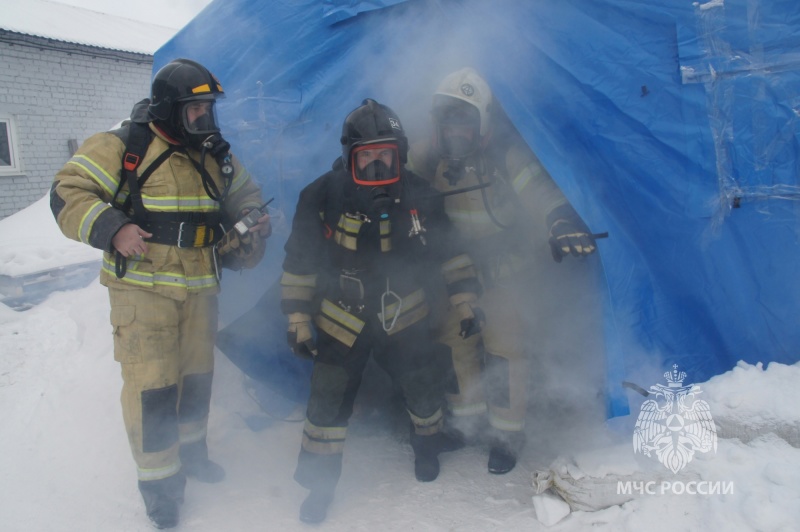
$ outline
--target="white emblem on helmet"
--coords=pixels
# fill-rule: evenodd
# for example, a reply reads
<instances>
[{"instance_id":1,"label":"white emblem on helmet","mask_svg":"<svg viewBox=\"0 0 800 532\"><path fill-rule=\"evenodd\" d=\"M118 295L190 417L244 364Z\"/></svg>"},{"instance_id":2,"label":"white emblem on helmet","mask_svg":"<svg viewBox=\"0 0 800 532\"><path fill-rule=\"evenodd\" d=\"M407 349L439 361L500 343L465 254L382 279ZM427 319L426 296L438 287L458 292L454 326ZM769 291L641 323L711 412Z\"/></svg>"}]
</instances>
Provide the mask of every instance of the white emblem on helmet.
<instances>
[{"instance_id":1,"label":"white emblem on helmet","mask_svg":"<svg viewBox=\"0 0 800 532\"><path fill-rule=\"evenodd\" d=\"M466 83L461 85L460 89L462 93L466 96L471 97L474 93L474 89L472 85L468 83Z\"/></svg>"},{"instance_id":2,"label":"white emblem on helmet","mask_svg":"<svg viewBox=\"0 0 800 532\"><path fill-rule=\"evenodd\" d=\"M389 122L392 128L395 129L401 130L402 129L400 124L399 121L393 118L389 118Z\"/></svg>"}]
</instances>

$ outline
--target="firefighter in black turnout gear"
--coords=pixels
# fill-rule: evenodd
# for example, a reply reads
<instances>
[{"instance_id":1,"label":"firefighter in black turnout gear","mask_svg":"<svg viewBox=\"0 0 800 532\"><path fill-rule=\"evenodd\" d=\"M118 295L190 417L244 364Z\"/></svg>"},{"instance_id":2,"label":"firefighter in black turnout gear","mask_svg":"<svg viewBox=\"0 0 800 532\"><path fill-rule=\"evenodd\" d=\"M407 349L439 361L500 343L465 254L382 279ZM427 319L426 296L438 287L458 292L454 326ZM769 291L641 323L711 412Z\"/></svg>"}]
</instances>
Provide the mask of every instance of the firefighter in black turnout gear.
<instances>
[{"instance_id":1,"label":"firefighter in black turnout gear","mask_svg":"<svg viewBox=\"0 0 800 532\"><path fill-rule=\"evenodd\" d=\"M407 140L397 115L389 108L368 98L344 120L341 140L342 154L330 170L301 191L286 252L282 285L282 311L289 317L288 341L296 355L314 358L311 389L295 479L310 491L299 512L302 522L319 522L324 520L341 472L344 441L356 394L370 353L400 389L412 423L411 442L415 455L415 477L420 481L433 481L439 473L438 453L444 448L440 433L443 399L434 358L434 344L429 328L429 307L426 286L432 268L441 269L451 302L464 308L464 334L479 330L477 299L480 289L471 259L456 249L441 199L422 179L406 170Z\"/></svg>"}]
</instances>

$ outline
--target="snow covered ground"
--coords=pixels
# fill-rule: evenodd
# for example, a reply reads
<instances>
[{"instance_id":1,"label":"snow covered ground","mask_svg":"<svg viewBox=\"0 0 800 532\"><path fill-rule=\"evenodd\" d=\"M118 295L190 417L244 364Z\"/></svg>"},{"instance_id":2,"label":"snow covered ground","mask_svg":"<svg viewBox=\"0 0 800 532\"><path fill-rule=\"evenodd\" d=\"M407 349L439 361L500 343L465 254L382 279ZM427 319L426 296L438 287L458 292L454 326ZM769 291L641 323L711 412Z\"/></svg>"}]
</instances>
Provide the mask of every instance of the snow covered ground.
<instances>
[{"instance_id":1,"label":"snow covered ground","mask_svg":"<svg viewBox=\"0 0 800 532\"><path fill-rule=\"evenodd\" d=\"M348 436L343 476L327 521L316 528L297 521L298 508L306 492L292 480L303 423L277 421L265 415L245 391L245 376L222 354L218 355L209 436L212 457L226 468L227 479L216 486L189 481L179 530L206 531L230 530L431 531L585 530L616 531L800 531L800 364L763 367L744 364L699 386L719 429L717 452L700 453L676 476L658 462L633 453L632 430L642 397L631 393L633 416L604 423L597 408L550 393L530 415L528 444L517 468L504 477L486 473L486 448L468 448L441 456L442 473L435 482L423 484L414 480L412 452L404 432L386 410L374 409L362 399ZM0 450L0 469L3 473L0 518L3 530L23 531L77 530L128 531L151 530L136 485L136 475L122 423L119 399L121 376L113 357L106 290L95 281L85 288L55 293L29 310L20 313L0 304ZM533 476L538 470L573 482L575 501L603 506L618 498L618 504L594 511L574 511L548 528L543 522L553 522L566 513L566 504L553 496L534 498ZM57 264L44 238L40 248L10 243L15 216L0 222L1 264L22 271L38 261ZM619 497L617 483L631 481L632 491Z\"/></svg>"}]
</instances>

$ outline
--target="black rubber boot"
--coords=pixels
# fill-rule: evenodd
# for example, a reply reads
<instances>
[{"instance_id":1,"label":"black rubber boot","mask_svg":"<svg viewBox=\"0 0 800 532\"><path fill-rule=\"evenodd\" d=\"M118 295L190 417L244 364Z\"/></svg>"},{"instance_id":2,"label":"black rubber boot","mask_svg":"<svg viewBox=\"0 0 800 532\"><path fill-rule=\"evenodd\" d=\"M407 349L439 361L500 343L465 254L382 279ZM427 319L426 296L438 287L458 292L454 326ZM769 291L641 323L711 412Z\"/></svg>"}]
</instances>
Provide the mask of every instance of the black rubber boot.
<instances>
[{"instance_id":1,"label":"black rubber boot","mask_svg":"<svg viewBox=\"0 0 800 532\"><path fill-rule=\"evenodd\" d=\"M438 477L440 470L438 458L435 454L419 453L415 453L415 476L418 481L423 482L430 482L434 480Z\"/></svg>"},{"instance_id":2,"label":"black rubber boot","mask_svg":"<svg viewBox=\"0 0 800 532\"><path fill-rule=\"evenodd\" d=\"M179 454L182 465L182 472L186 475L204 483L216 483L222 481L225 477L225 471L220 465L208 459L208 451L206 441L202 440L188 444L184 444L180 446Z\"/></svg>"},{"instance_id":3,"label":"black rubber boot","mask_svg":"<svg viewBox=\"0 0 800 532\"><path fill-rule=\"evenodd\" d=\"M412 447L415 455L415 475L417 480L421 482L429 482L434 480L438 477L440 470L438 455L440 451L441 441L439 434L427 435L420 435L416 434L412 425L410 438Z\"/></svg>"},{"instance_id":4,"label":"black rubber boot","mask_svg":"<svg viewBox=\"0 0 800 532\"><path fill-rule=\"evenodd\" d=\"M512 470L516 464L516 456L507 449L502 446L496 446L491 448L488 463L488 472L494 474L505 474Z\"/></svg>"},{"instance_id":5,"label":"black rubber boot","mask_svg":"<svg viewBox=\"0 0 800 532\"><path fill-rule=\"evenodd\" d=\"M328 510L333 498L333 490L327 489L312 489L300 507L299 517L300 521L311 524L318 524L326 519Z\"/></svg>"},{"instance_id":6,"label":"black rubber boot","mask_svg":"<svg viewBox=\"0 0 800 532\"><path fill-rule=\"evenodd\" d=\"M342 453L325 455L313 453L301 448L294 478L300 485L310 490L308 495L300 507L299 517L300 521L311 524L320 523L326 519L329 506L332 502L335 489L341 474L342 464Z\"/></svg>"},{"instance_id":7,"label":"black rubber boot","mask_svg":"<svg viewBox=\"0 0 800 532\"><path fill-rule=\"evenodd\" d=\"M488 463L488 472L494 474L505 474L512 470L516 465L518 455L524 445L525 437L522 432L496 431L495 435L492 439L492 443Z\"/></svg>"},{"instance_id":8,"label":"black rubber boot","mask_svg":"<svg viewBox=\"0 0 800 532\"><path fill-rule=\"evenodd\" d=\"M148 517L156 528L161 529L176 527L179 521L179 510L178 505L183 502L186 478L181 472L170 477L163 479L148 481L139 481L138 486L144 501Z\"/></svg>"}]
</instances>

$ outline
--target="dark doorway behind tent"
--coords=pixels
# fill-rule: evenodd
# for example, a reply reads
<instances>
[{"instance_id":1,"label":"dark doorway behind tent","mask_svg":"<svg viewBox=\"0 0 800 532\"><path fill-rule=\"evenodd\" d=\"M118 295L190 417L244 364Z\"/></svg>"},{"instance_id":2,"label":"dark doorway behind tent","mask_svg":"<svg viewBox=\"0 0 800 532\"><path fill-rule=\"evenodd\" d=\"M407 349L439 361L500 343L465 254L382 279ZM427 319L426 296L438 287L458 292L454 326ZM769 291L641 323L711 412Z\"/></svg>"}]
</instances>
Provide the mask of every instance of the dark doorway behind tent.
<instances>
[{"instance_id":1,"label":"dark doorway behind tent","mask_svg":"<svg viewBox=\"0 0 800 532\"><path fill-rule=\"evenodd\" d=\"M413 141L425 135L431 93L443 74L471 65L486 77L503 109L593 231L610 233L599 245L599 259L590 268L603 325L583 345L599 354L608 415L626 415L629 401L622 381L652 384L676 364L697 383L732 368L738 361L792 363L800 359L800 247L798 243L800 72L800 3L786 0L667 1L609 0L563 0L556 2L497 0L392 0L361 2L346 0L216 0L155 54L155 69L180 56L203 62L220 78L227 96L219 107L225 136L270 197L276 226L264 265L244 275L228 274L223 304L230 322L240 315L259 323L250 307L274 285L279 276L282 248L300 189L326 170L337 155L341 120L367 96L389 104L400 114ZM283 325L270 299L256 305L270 313L260 331L271 335L262 350L285 351ZM572 310L554 317L558 327L570 328Z\"/></svg>"}]
</instances>

